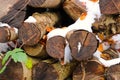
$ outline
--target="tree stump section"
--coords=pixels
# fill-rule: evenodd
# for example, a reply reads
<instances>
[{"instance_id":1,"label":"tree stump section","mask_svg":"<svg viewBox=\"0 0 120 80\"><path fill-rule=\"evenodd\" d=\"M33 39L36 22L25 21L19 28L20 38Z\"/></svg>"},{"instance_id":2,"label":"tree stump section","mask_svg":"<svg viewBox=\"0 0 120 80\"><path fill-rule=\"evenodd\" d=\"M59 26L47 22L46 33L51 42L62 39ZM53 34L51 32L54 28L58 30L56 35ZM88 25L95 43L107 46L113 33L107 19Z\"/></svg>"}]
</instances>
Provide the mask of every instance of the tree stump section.
<instances>
[{"instance_id":1,"label":"tree stump section","mask_svg":"<svg viewBox=\"0 0 120 80\"><path fill-rule=\"evenodd\" d=\"M32 79L35 80L40 80L38 79L43 80L66 80L70 75L71 77L73 70L76 68L74 67L78 64L76 62L72 62L69 64L62 66L64 65L62 65L58 62L54 63L40 62L34 66L33 69L33 75Z\"/></svg>"},{"instance_id":2,"label":"tree stump section","mask_svg":"<svg viewBox=\"0 0 120 80\"><path fill-rule=\"evenodd\" d=\"M84 5L81 5L83 4L78 1L80 0L65 0L63 4L63 7L66 12L72 19L76 21L80 16L82 13L86 13L86 9Z\"/></svg>"},{"instance_id":3,"label":"tree stump section","mask_svg":"<svg viewBox=\"0 0 120 80\"><path fill-rule=\"evenodd\" d=\"M84 60L86 60L91 57L96 50L98 45L98 42L94 34L84 30L74 30L76 31L72 31L67 33L67 37L70 47L72 55L75 59L79 61Z\"/></svg>"},{"instance_id":4,"label":"tree stump section","mask_svg":"<svg viewBox=\"0 0 120 80\"><path fill-rule=\"evenodd\" d=\"M46 43L46 50L48 54L49 55L54 58L59 59L65 58L64 57L64 51L66 44L65 38L61 36L56 36L52 37L49 39L48 40Z\"/></svg>"}]
</instances>

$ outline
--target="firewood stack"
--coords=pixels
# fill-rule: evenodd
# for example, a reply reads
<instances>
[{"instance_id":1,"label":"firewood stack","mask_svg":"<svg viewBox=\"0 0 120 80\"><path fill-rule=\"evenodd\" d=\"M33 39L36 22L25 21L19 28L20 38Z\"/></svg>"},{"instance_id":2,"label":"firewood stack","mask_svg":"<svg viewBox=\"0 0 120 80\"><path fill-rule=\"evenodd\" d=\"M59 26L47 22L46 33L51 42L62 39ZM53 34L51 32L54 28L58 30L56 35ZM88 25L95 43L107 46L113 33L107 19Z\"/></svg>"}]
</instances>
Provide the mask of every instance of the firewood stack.
<instances>
[{"instance_id":1,"label":"firewood stack","mask_svg":"<svg viewBox=\"0 0 120 80\"><path fill-rule=\"evenodd\" d=\"M24 63L15 63L12 59L8 64L4 72L0 74L0 80L119 80L120 76L119 74L120 72L119 68L120 64L120 6L120 0L106 0L108 1L102 0L0 0L0 44L0 48L4 48L1 44L8 44L7 48L5 47L5 51L0 50L0 70L2 67L2 61L4 57L7 53L7 51L13 50L15 48L22 48L27 55L30 60L32 60L32 68L28 69ZM11 42L14 43L16 44L11 44ZM98 12L98 8L100 8Z\"/></svg>"}]
</instances>

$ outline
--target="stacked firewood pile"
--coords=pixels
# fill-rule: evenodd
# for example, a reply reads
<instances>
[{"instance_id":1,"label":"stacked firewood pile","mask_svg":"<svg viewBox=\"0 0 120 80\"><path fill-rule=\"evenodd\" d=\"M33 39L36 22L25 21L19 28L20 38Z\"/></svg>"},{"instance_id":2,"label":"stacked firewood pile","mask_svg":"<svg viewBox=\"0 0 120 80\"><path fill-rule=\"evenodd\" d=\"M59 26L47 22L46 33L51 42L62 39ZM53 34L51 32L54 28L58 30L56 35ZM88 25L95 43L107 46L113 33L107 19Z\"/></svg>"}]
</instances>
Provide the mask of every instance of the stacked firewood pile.
<instances>
[{"instance_id":1,"label":"stacked firewood pile","mask_svg":"<svg viewBox=\"0 0 120 80\"><path fill-rule=\"evenodd\" d=\"M0 80L119 80L120 76L120 64L119 66L120 60L120 0L0 0L0 53L0 70L4 66L7 66L3 72L0 71ZM20 62L15 62L15 58L13 59L8 56L9 59L7 60L6 64L3 65L3 60L8 51L11 51L17 48L23 49L26 54L28 58L32 61L32 68L27 68L23 62L19 63ZM23 56L18 59L22 60Z\"/></svg>"}]
</instances>

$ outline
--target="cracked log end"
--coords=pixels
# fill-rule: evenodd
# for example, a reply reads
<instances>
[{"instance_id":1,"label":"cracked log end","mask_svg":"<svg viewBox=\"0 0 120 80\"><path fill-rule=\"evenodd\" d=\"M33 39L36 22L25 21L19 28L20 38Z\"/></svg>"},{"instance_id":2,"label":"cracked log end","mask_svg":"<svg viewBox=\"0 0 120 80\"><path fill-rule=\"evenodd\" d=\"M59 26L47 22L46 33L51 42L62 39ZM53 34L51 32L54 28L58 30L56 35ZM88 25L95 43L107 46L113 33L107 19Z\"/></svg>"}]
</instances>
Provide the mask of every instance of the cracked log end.
<instances>
[{"instance_id":1,"label":"cracked log end","mask_svg":"<svg viewBox=\"0 0 120 80\"><path fill-rule=\"evenodd\" d=\"M66 43L65 38L61 36L55 36L51 38L47 41L46 46L47 53L51 56L51 57L59 59L64 58L64 50Z\"/></svg>"},{"instance_id":2,"label":"cracked log end","mask_svg":"<svg viewBox=\"0 0 120 80\"><path fill-rule=\"evenodd\" d=\"M67 33L68 36L69 34L68 40L70 47L72 55L75 59L79 61L84 60L85 60L91 57L96 50L98 45L98 42L94 34L84 30L75 30L77 31L72 31L74 32L70 33L70 36L68 31L68 35Z\"/></svg>"}]
</instances>

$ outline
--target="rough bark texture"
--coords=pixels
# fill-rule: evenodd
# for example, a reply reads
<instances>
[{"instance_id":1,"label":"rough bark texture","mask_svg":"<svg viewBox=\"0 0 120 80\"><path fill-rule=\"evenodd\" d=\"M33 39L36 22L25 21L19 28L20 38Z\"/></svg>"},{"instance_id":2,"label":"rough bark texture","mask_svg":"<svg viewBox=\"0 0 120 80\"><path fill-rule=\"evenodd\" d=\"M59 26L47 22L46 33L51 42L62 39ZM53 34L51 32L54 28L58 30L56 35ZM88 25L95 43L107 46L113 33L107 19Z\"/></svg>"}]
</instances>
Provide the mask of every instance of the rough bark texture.
<instances>
[{"instance_id":1,"label":"rough bark texture","mask_svg":"<svg viewBox=\"0 0 120 80\"><path fill-rule=\"evenodd\" d=\"M40 57L42 59L44 59L48 57L48 55L46 51L45 45L38 43L37 45L33 46L23 46L23 48L27 54L31 56Z\"/></svg>"},{"instance_id":2,"label":"rough bark texture","mask_svg":"<svg viewBox=\"0 0 120 80\"><path fill-rule=\"evenodd\" d=\"M0 42L2 42L2 43L14 40L18 39L17 38L17 34L15 32L14 28L10 27L12 28L4 27L0 27L0 34L1 38L0 36Z\"/></svg>"},{"instance_id":3,"label":"rough bark texture","mask_svg":"<svg viewBox=\"0 0 120 80\"><path fill-rule=\"evenodd\" d=\"M29 4L27 4L33 7L37 7L46 8L55 8L60 5L60 3L63 1L61 0L30 0Z\"/></svg>"},{"instance_id":4,"label":"rough bark texture","mask_svg":"<svg viewBox=\"0 0 120 80\"><path fill-rule=\"evenodd\" d=\"M102 66L99 62L95 61L89 61L87 62L83 62L78 65L73 73L73 80L105 80L104 75L105 67L104 69L103 64Z\"/></svg>"},{"instance_id":5,"label":"rough bark texture","mask_svg":"<svg viewBox=\"0 0 120 80\"><path fill-rule=\"evenodd\" d=\"M106 0L100 0L100 9L102 14L118 14L120 11L120 0L110 0L104 1Z\"/></svg>"},{"instance_id":6,"label":"rough bark texture","mask_svg":"<svg viewBox=\"0 0 120 80\"><path fill-rule=\"evenodd\" d=\"M25 13L27 12L24 11L26 6L28 2L28 0L21 0L23 1L19 0L3 0L5 1L1 0L0 1L1 3L0 8L1 6L0 11L0 21L3 22L8 23L8 24L16 27L20 27L21 23L24 19L25 17Z\"/></svg>"},{"instance_id":7,"label":"rough bark texture","mask_svg":"<svg viewBox=\"0 0 120 80\"><path fill-rule=\"evenodd\" d=\"M25 22L24 21L23 26L22 25L18 32L19 38L24 44L25 42L25 46L26 45L32 46L35 45L39 42L42 37L43 39L43 37L46 33L46 27L53 27L56 23L58 21L58 17L57 14L53 13L52 13L46 12L48 13L41 13L43 14L35 13L34 12L33 17L38 21L35 23L31 23Z\"/></svg>"},{"instance_id":8,"label":"rough bark texture","mask_svg":"<svg viewBox=\"0 0 120 80\"><path fill-rule=\"evenodd\" d=\"M63 7L66 12L73 20L77 20L80 16L82 13L86 12L86 10L85 6L81 4L78 0L65 0L64 5L63 3Z\"/></svg>"}]
</instances>

